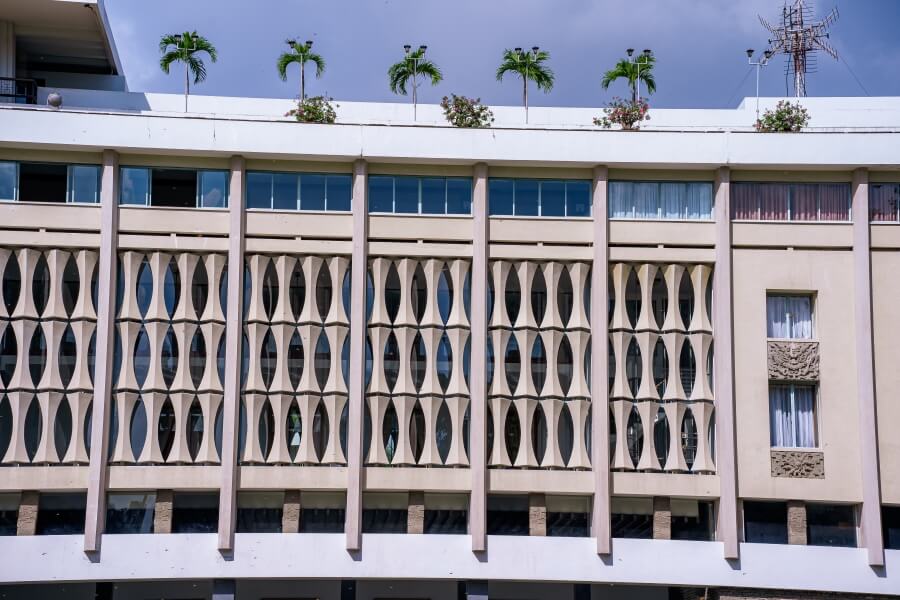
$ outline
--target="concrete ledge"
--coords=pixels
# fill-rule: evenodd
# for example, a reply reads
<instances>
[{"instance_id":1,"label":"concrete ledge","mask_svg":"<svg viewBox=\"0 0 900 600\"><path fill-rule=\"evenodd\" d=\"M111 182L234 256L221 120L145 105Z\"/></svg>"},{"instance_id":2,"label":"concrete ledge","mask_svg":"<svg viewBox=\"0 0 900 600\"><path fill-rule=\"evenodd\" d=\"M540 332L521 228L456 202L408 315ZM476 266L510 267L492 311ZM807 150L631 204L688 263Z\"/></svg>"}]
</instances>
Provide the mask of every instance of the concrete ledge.
<instances>
[{"instance_id":1,"label":"concrete ledge","mask_svg":"<svg viewBox=\"0 0 900 600\"><path fill-rule=\"evenodd\" d=\"M606 562L596 553L596 542L590 538L522 537L490 536L485 556L473 555L468 535L419 535L365 534L359 556L346 552L344 534L237 534L233 558L225 559L217 550L216 534L105 535L101 557L96 563L82 552L83 536L37 536L0 538L0 552L4 556L0 582L31 582L109 580L121 581L231 578L390 579L479 579L558 582L629 583L706 587L734 587L890 594L900 589L900 551L886 550L886 568L879 572L868 567L864 549L756 544L742 544L740 562L722 560L722 543L714 542L614 539L612 561Z\"/></svg>"}]
</instances>

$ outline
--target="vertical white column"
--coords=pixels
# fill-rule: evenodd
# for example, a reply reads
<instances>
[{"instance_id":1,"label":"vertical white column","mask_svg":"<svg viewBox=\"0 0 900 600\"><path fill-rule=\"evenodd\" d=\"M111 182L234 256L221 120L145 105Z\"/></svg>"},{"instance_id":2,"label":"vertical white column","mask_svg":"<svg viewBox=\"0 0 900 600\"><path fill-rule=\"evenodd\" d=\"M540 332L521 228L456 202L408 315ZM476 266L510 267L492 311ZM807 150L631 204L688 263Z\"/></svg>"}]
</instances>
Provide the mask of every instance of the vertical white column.
<instances>
[{"instance_id":1,"label":"vertical white column","mask_svg":"<svg viewBox=\"0 0 900 600\"><path fill-rule=\"evenodd\" d=\"M117 267L119 167L118 153L107 149L103 154L100 197L101 209L100 247L98 261L98 288L95 372L92 408L91 451L89 461L88 488L86 502L84 551L88 553L99 552L105 520L108 473L107 465L110 409L112 401L113 346L114 342L117 276Z\"/></svg>"},{"instance_id":2,"label":"vertical white column","mask_svg":"<svg viewBox=\"0 0 900 600\"><path fill-rule=\"evenodd\" d=\"M593 261L591 281L591 374L592 436L591 461L594 478L594 498L592 512L592 531L597 543L597 553L602 555L611 554L611 516L610 462L608 441L609 437L609 415L607 387L608 375L608 317L607 313L608 299L608 199L607 195L608 169L603 165L594 168L592 197L593 233Z\"/></svg>"},{"instance_id":3,"label":"vertical white column","mask_svg":"<svg viewBox=\"0 0 900 600\"><path fill-rule=\"evenodd\" d=\"M471 289L470 425L470 467L472 478L469 513L469 527L473 552L483 552L487 550L486 529L487 475L486 436L487 371L486 366L487 319L487 286L490 232L487 188L488 168L486 164L480 163L474 166L473 179L473 247Z\"/></svg>"},{"instance_id":4,"label":"vertical white column","mask_svg":"<svg viewBox=\"0 0 900 600\"><path fill-rule=\"evenodd\" d=\"M345 529L347 550L361 550L362 491L364 483L363 426L365 395L365 347L367 330L366 313L367 266L368 256L367 163L360 159L354 162L352 188L352 209L353 219L351 276L350 357L347 459L348 479L347 483Z\"/></svg>"},{"instance_id":5,"label":"vertical white column","mask_svg":"<svg viewBox=\"0 0 900 600\"><path fill-rule=\"evenodd\" d=\"M0 20L0 77L16 77L16 59L15 32L14 23Z\"/></svg>"},{"instance_id":6,"label":"vertical white column","mask_svg":"<svg viewBox=\"0 0 900 600\"><path fill-rule=\"evenodd\" d=\"M243 318L243 285L245 238L245 213L244 209L245 173L245 159L236 155L231 160L229 195L229 232L227 278L227 313L225 329L226 351L223 387L224 391L220 497L218 531L218 549L223 552L233 551L237 509L236 502L239 482L238 449L238 434L241 385L241 361Z\"/></svg>"},{"instance_id":7,"label":"vertical white column","mask_svg":"<svg viewBox=\"0 0 900 600\"><path fill-rule=\"evenodd\" d=\"M852 208L854 239L853 253L854 259L854 292L855 334L857 365L857 392L859 416L859 431L863 500L860 520L863 542L867 550L868 561L871 566L884 566L884 548L882 535L880 473L878 446L878 434L874 382L874 359L873 342L869 195L869 177L867 169L858 169L853 173L852 192Z\"/></svg>"},{"instance_id":8,"label":"vertical white column","mask_svg":"<svg viewBox=\"0 0 900 600\"><path fill-rule=\"evenodd\" d=\"M714 388L716 416L716 464L720 479L720 492L718 522L718 537L724 544L724 558L729 559L739 559L739 518L737 510L737 472L733 369L732 235L730 216L730 170L726 167L717 169L715 183L715 262L713 290L713 331L715 343Z\"/></svg>"}]
</instances>

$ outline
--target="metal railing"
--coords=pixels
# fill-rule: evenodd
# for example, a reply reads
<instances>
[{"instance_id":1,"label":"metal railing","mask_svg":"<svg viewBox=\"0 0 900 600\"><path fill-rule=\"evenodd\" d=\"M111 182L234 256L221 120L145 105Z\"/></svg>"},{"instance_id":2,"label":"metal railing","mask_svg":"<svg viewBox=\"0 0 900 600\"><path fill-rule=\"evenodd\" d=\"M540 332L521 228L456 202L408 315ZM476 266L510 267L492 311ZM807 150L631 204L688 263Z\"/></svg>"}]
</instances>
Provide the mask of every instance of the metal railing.
<instances>
[{"instance_id":1,"label":"metal railing","mask_svg":"<svg viewBox=\"0 0 900 600\"><path fill-rule=\"evenodd\" d=\"M37 104L37 84L36 80L0 77L0 102L9 102L19 104Z\"/></svg>"}]
</instances>

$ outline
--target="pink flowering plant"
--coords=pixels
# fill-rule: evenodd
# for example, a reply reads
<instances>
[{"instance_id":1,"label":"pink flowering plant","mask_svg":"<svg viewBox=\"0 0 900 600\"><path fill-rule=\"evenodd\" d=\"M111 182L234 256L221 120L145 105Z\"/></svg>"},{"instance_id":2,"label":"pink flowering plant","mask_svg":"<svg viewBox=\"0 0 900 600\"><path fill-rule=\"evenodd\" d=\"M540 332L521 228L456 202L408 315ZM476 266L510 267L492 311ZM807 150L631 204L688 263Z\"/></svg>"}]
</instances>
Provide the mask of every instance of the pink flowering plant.
<instances>
[{"instance_id":1,"label":"pink flowering plant","mask_svg":"<svg viewBox=\"0 0 900 600\"><path fill-rule=\"evenodd\" d=\"M646 100L641 99L632 101L627 101L616 96L604 110L604 117L598 117L593 120L594 125L609 129L614 125L620 126L622 130L640 130L640 122L650 120L649 112L649 105Z\"/></svg>"},{"instance_id":2,"label":"pink flowering plant","mask_svg":"<svg viewBox=\"0 0 900 600\"><path fill-rule=\"evenodd\" d=\"M445 96L440 103L447 121L455 127L470 128L488 128L494 120L493 114L489 107L481 103L480 98L473 99L468 97L451 94L450 98Z\"/></svg>"},{"instance_id":3,"label":"pink flowering plant","mask_svg":"<svg viewBox=\"0 0 900 600\"><path fill-rule=\"evenodd\" d=\"M299 122L308 123L333 124L336 119L336 112L331 103L332 99L324 96L314 96L299 100L296 108L291 110L284 115L287 117L293 117Z\"/></svg>"},{"instance_id":4,"label":"pink flowering plant","mask_svg":"<svg viewBox=\"0 0 900 600\"><path fill-rule=\"evenodd\" d=\"M756 121L756 131L769 133L774 132L799 132L808 125L810 118L807 109L801 106L799 102L795 104L783 100L778 102L775 108L766 110L761 118Z\"/></svg>"}]
</instances>

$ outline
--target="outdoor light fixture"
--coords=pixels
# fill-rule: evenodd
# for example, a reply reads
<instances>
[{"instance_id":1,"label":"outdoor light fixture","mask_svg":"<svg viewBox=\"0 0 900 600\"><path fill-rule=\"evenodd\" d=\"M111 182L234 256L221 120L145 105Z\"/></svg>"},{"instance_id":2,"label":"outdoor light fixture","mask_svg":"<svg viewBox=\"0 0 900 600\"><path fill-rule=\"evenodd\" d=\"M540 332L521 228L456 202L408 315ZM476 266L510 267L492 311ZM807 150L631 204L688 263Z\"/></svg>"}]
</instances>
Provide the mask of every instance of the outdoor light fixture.
<instances>
[{"instance_id":1,"label":"outdoor light fixture","mask_svg":"<svg viewBox=\"0 0 900 600\"><path fill-rule=\"evenodd\" d=\"M754 53L754 49L750 48L751 49L747 49L746 52L748 59L752 57Z\"/></svg>"},{"instance_id":2,"label":"outdoor light fixture","mask_svg":"<svg viewBox=\"0 0 900 600\"><path fill-rule=\"evenodd\" d=\"M411 45L407 44L403 46L403 47L406 53L409 53L411 49Z\"/></svg>"},{"instance_id":3,"label":"outdoor light fixture","mask_svg":"<svg viewBox=\"0 0 900 600\"><path fill-rule=\"evenodd\" d=\"M633 48L628 48L626 51L628 57L632 57L634 50Z\"/></svg>"},{"instance_id":4,"label":"outdoor light fixture","mask_svg":"<svg viewBox=\"0 0 900 600\"><path fill-rule=\"evenodd\" d=\"M425 45L420 45L419 50L420 51L423 53L427 50L427 46Z\"/></svg>"},{"instance_id":5,"label":"outdoor light fixture","mask_svg":"<svg viewBox=\"0 0 900 600\"><path fill-rule=\"evenodd\" d=\"M649 49L645 49L644 48L643 53L646 56L650 56L652 53L653 52Z\"/></svg>"},{"instance_id":6,"label":"outdoor light fixture","mask_svg":"<svg viewBox=\"0 0 900 600\"><path fill-rule=\"evenodd\" d=\"M532 46L532 51L536 56L537 52L538 54L539 48L538 46L534 46L533 48Z\"/></svg>"},{"instance_id":7,"label":"outdoor light fixture","mask_svg":"<svg viewBox=\"0 0 900 600\"><path fill-rule=\"evenodd\" d=\"M307 40L306 43L307 46L310 47L313 45L313 41L309 40Z\"/></svg>"}]
</instances>

